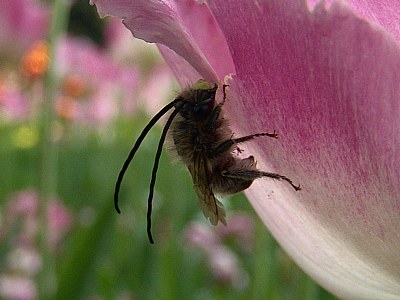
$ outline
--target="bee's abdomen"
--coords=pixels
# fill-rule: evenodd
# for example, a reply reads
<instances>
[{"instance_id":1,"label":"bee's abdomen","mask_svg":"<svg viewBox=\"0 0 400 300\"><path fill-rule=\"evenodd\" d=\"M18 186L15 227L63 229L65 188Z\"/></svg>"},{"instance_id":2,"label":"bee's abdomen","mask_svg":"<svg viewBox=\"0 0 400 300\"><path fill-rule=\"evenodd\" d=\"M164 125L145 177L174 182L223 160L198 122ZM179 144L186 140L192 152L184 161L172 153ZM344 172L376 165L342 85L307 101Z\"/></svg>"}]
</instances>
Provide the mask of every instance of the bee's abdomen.
<instances>
[{"instance_id":1,"label":"bee's abdomen","mask_svg":"<svg viewBox=\"0 0 400 300\"><path fill-rule=\"evenodd\" d=\"M186 165L189 165L197 155L205 158L209 157L212 152L221 142L231 138L232 132L229 127L226 120L222 118L215 120L211 129L207 119L201 122L186 119L179 115L174 120L171 126L174 146L178 154Z\"/></svg>"},{"instance_id":2,"label":"bee's abdomen","mask_svg":"<svg viewBox=\"0 0 400 300\"><path fill-rule=\"evenodd\" d=\"M184 119L179 116L177 116L171 126L172 138L176 152L186 165L189 165L190 162L193 161L193 155L195 147L195 141L198 134L197 133L196 127L191 124L191 123Z\"/></svg>"}]
</instances>

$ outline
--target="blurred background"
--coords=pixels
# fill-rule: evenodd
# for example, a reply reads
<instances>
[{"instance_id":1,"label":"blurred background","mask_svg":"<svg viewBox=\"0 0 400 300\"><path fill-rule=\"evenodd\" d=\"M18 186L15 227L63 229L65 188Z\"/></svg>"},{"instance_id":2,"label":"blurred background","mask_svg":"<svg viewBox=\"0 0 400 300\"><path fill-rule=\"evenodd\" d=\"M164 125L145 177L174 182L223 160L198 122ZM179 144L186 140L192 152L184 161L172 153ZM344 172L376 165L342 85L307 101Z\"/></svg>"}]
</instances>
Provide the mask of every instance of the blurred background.
<instances>
[{"instance_id":1,"label":"blurred background","mask_svg":"<svg viewBox=\"0 0 400 300\"><path fill-rule=\"evenodd\" d=\"M278 246L242 194L224 201L227 212L228 226L210 226L199 209L189 173L181 164L172 162L167 152L162 155L157 180L153 205L153 234L156 245L149 245L146 232L147 195L155 152L161 131L160 125L153 127L126 174L120 193L121 216L113 208L113 190L118 173L134 142L150 118L179 92L179 87L159 54L156 46L134 39L117 18L99 19L95 8L85 1L2 0L0 4L0 263L0 299L335 299L331 295L308 278Z\"/></svg>"}]
</instances>

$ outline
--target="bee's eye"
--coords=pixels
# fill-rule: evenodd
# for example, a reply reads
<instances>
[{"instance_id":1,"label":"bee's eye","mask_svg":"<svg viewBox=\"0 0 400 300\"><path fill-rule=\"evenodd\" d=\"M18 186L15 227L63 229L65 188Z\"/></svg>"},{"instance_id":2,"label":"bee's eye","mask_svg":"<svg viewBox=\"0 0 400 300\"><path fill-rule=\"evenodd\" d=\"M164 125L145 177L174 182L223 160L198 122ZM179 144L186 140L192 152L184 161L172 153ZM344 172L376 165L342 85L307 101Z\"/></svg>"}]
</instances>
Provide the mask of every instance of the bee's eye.
<instances>
[{"instance_id":1,"label":"bee's eye","mask_svg":"<svg viewBox=\"0 0 400 300\"><path fill-rule=\"evenodd\" d=\"M212 98L210 98L195 105L194 108L193 113L196 114L202 114L206 113L211 110L212 104Z\"/></svg>"},{"instance_id":2,"label":"bee's eye","mask_svg":"<svg viewBox=\"0 0 400 300\"><path fill-rule=\"evenodd\" d=\"M212 109L213 105L213 98L209 98L209 99L202 101L201 102L196 104L193 109L193 117L195 117L197 119L202 119L208 116Z\"/></svg>"}]
</instances>

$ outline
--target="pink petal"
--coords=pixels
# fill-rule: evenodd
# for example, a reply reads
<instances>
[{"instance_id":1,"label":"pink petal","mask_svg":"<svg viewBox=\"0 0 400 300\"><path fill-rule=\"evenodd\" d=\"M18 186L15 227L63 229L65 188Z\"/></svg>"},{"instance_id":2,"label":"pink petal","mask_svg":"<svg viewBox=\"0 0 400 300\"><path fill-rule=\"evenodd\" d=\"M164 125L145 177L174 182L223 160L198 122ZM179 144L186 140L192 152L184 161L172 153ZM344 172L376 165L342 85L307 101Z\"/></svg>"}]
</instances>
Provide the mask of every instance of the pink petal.
<instances>
[{"instance_id":1,"label":"pink petal","mask_svg":"<svg viewBox=\"0 0 400 300\"><path fill-rule=\"evenodd\" d=\"M181 2L149 0L139 0L135 1L123 0L91 0L91 4L95 4L101 16L111 15L122 18L127 28L130 29L133 35L146 41L154 43L162 44L173 50L179 55L186 59L201 76L209 81L216 82L218 77L234 70L232 62L228 54L226 43L208 10L205 6L194 5L187 1ZM209 45L204 38L209 33L208 40L212 36L213 41L219 45L220 53L216 52L214 48ZM220 68L211 68L208 60L214 63L219 62L222 57L223 63L219 63ZM186 22L193 30L189 31L185 24ZM192 17L199 14L204 19ZM203 42L199 44L196 41L196 37Z\"/></svg>"},{"instance_id":2,"label":"pink petal","mask_svg":"<svg viewBox=\"0 0 400 300\"><path fill-rule=\"evenodd\" d=\"M384 0L346 0L346 4L354 10L356 14L365 19L373 22L381 26L387 31L398 41L400 41L400 32L399 28L400 20L400 1ZM310 3L310 7L314 7L321 0L306 0ZM326 2L333 2L331 0Z\"/></svg>"},{"instance_id":3,"label":"pink petal","mask_svg":"<svg viewBox=\"0 0 400 300\"><path fill-rule=\"evenodd\" d=\"M216 73L219 79L222 80L224 76L231 73L235 73L235 69L226 40L222 33L213 16L205 4L201 4L197 1L175 1L175 7L187 31L188 30L198 46L201 50Z\"/></svg>"},{"instance_id":4,"label":"pink petal","mask_svg":"<svg viewBox=\"0 0 400 300\"><path fill-rule=\"evenodd\" d=\"M325 287L340 297L351 298L377 298L394 299L400 295L400 261L398 253L400 246L400 120L400 49L395 40L398 36L398 19L395 13L370 12L374 5L368 3L369 10L352 12L346 5L331 1L331 6L321 2L311 12L306 2L288 0L250 1L232 0L222 1L208 0L208 4L226 40L237 73L230 78L226 111L238 135L275 130L280 134L280 141L260 139L248 144L246 154L255 154L260 168L286 175L302 185L303 191L295 192L285 183L259 179L247 193L256 210L280 243L307 272ZM168 46L188 61L195 70L185 64L177 65L182 61L168 49L165 55L181 83L194 79L196 71L203 76L203 68L199 68L187 52L182 51L180 36L168 33ZM172 22L170 15L179 15L169 11L165 23ZM172 19L183 24L169 27L180 28L185 22L176 18ZM374 13L381 27L371 22ZM352 0L353 9L361 8Z\"/></svg>"},{"instance_id":5,"label":"pink petal","mask_svg":"<svg viewBox=\"0 0 400 300\"><path fill-rule=\"evenodd\" d=\"M393 298L400 295L400 195L400 119L400 49L389 35L365 21L354 16L348 8L336 2L327 11L320 5L311 13L303 2L273 1L252 3L241 1L224 2L209 0L210 6L228 42L237 73L230 82L229 99L228 114L240 134L278 130L280 141L260 139L248 146L259 161L259 167L286 175L302 185L303 191L295 192L284 183L258 179L247 194L258 213L281 244L304 269L325 287L340 297L351 298Z\"/></svg>"},{"instance_id":6,"label":"pink petal","mask_svg":"<svg viewBox=\"0 0 400 300\"><path fill-rule=\"evenodd\" d=\"M185 87L189 86L200 78L202 77L185 59L169 48L163 45L158 45L159 50L175 76L178 82L181 87Z\"/></svg>"}]
</instances>

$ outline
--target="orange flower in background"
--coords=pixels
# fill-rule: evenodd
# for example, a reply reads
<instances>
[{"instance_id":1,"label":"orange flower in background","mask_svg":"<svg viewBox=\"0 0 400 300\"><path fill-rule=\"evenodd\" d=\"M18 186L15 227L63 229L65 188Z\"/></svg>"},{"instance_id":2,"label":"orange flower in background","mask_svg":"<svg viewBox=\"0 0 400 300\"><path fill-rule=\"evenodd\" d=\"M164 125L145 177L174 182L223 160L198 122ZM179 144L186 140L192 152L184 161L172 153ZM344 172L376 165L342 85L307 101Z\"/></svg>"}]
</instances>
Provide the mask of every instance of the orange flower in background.
<instances>
[{"instance_id":1,"label":"orange flower in background","mask_svg":"<svg viewBox=\"0 0 400 300\"><path fill-rule=\"evenodd\" d=\"M78 75L70 75L65 78L62 83L62 90L63 94L64 94L71 97L79 97L85 94L86 90L86 86L84 80Z\"/></svg>"},{"instance_id":2,"label":"orange flower in background","mask_svg":"<svg viewBox=\"0 0 400 300\"><path fill-rule=\"evenodd\" d=\"M57 102L56 105L56 111L59 117L65 120L72 120L76 115L79 108L78 109L78 104L74 98L72 97L64 96L66 97L60 97Z\"/></svg>"},{"instance_id":3,"label":"orange flower in background","mask_svg":"<svg viewBox=\"0 0 400 300\"><path fill-rule=\"evenodd\" d=\"M22 68L23 72L27 74L31 78L39 77L44 75L47 70L50 61L49 54L49 48L46 42L42 41L38 41L26 52L22 59Z\"/></svg>"}]
</instances>

